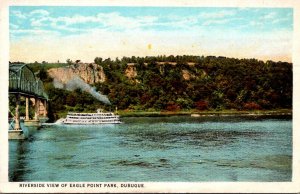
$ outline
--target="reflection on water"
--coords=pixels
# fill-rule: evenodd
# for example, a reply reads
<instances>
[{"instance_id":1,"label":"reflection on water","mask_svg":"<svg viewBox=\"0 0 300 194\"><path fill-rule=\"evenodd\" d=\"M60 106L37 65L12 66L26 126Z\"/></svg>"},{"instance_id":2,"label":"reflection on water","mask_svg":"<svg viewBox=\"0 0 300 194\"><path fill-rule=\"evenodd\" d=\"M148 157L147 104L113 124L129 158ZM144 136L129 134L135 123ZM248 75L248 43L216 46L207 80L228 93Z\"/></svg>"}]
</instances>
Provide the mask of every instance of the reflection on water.
<instances>
[{"instance_id":1,"label":"reflection on water","mask_svg":"<svg viewBox=\"0 0 300 194\"><path fill-rule=\"evenodd\" d=\"M250 168L248 167L255 168L260 168L276 170L280 170L288 172L291 171L292 158L291 156L283 155L276 155L272 156L268 156L257 158L252 159L254 160L228 160L224 159L220 160L204 160L200 162L203 163L211 163L217 166L229 167L238 168Z\"/></svg>"},{"instance_id":2,"label":"reflection on water","mask_svg":"<svg viewBox=\"0 0 300 194\"><path fill-rule=\"evenodd\" d=\"M244 138L251 138L254 140L258 140L261 136L265 135L265 132L245 131L226 131L212 130L214 129L208 130L209 129L194 131L185 131L151 130L145 130L141 131L137 130L133 131L124 131L120 132L120 135L125 135L128 139L126 143L123 142L124 145L132 146L137 145L137 146L142 142L147 143L143 146L153 146L157 147L158 145L162 146L168 143L172 144L173 143L178 143L183 144L183 143L201 147L206 146L221 146L232 143L239 140L237 139L241 137Z\"/></svg>"},{"instance_id":3,"label":"reflection on water","mask_svg":"<svg viewBox=\"0 0 300 194\"><path fill-rule=\"evenodd\" d=\"M28 140L22 141L10 141L9 174L10 181L291 181L292 173L292 123L291 118L215 117L207 118L194 118L181 116L179 117L145 118L123 118L124 124L118 125L88 126L45 126Z\"/></svg>"},{"instance_id":4,"label":"reflection on water","mask_svg":"<svg viewBox=\"0 0 300 194\"><path fill-rule=\"evenodd\" d=\"M10 180L13 181L23 181L23 177L25 173L30 173L30 168L27 168L28 164L27 165L25 156L26 157L28 150L28 142L23 140L11 140L10 145L12 146L9 148L15 150L15 152L10 152L9 164L9 168Z\"/></svg>"}]
</instances>

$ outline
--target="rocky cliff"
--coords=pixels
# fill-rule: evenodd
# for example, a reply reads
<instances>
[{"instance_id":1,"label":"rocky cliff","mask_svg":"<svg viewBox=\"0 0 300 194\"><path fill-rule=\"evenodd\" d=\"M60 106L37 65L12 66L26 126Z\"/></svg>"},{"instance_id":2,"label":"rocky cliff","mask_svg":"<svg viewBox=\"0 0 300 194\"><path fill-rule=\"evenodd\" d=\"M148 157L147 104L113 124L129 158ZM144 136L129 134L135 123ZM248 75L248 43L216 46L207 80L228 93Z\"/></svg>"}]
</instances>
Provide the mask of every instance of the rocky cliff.
<instances>
[{"instance_id":1,"label":"rocky cliff","mask_svg":"<svg viewBox=\"0 0 300 194\"><path fill-rule=\"evenodd\" d=\"M66 67L54 68L48 70L48 74L54 79L59 82L64 84L68 82L70 80L77 76L79 77L87 83L89 84L93 84L99 82L105 82L106 78L105 74L102 67L100 65L93 63L78 63Z\"/></svg>"},{"instance_id":2,"label":"rocky cliff","mask_svg":"<svg viewBox=\"0 0 300 194\"><path fill-rule=\"evenodd\" d=\"M125 74L127 78L132 80L136 82L139 80L133 79L137 77L137 70L134 63L129 63L128 62L127 67L125 71ZM195 78L195 75L194 75L189 71L185 69L182 70L182 75L184 80L190 80L191 78ZM178 63L174 62L157 62L157 66L158 65L161 67L167 63L171 65L175 65ZM194 66L196 64L194 63L186 63L190 66ZM161 74L162 72L164 70L161 70ZM148 64L146 63L145 63L146 65Z\"/></svg>"},{"instance_id":3,"label":"rocky cliff","mask_svg":"<svg viewBox=\"0 0 300 194\"><path fill-rule=\"evenodd\" d=\"M71 65L64 67L48 69L48 74L57 82L62 83L60 84L65 84L70 80L71 80L76 76L81 78L85 83L92 84L99 82L102 83L106 81L106 76L103 70L102 66L99 65L94 63L79 63ZM136 79L137 75L137 70L134 63L128 63L124 73L127 78L137 83L139 83L140 82ZM192 73L187 70L182 70L182 75L185 80L191 80L189 79L196 77ZM157 63L160 67L161 66L165 64L165 62L159 62ZM168 64L175 65L176 65L176 63L168 62ZM192 64L188 64L190 65L194 65L194 63Z\"/></svg>"}]
</instances>

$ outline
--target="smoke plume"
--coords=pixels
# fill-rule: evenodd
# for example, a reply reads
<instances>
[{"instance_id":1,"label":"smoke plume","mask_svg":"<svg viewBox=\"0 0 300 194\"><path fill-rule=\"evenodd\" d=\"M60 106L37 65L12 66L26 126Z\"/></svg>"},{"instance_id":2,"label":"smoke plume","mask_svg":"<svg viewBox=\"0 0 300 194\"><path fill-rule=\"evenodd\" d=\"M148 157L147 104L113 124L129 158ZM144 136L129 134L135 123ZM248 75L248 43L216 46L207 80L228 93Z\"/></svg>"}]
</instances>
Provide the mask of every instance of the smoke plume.
<instances>
[{"instance_id":1,"label":"smoke plume","mask_svg":"<svg viewBox=\"0 0 300 194\"><path fill-rule=\"evenodd\" d=\"M74 91L76 89L80 89L83 91L90 93L93 97L102 102L106 104L110 105L111 103L107 97L107 96L102 94L99 92L97 92L95 88L90 86L90 85L84 82L80 77L76 76L73 77L73 78L68 81L65 85L65 88L70 91ZM57 80L52 80L56 82L54 83L53 83L55 87L60 88L61 86L62 85L58 84Z\"/></svg>"},{"instance_id":2,"label":"smoke plume","mask_svg":"<svg viewBox=\"0 0 300 194\"><path fill-rule=\"evenodd\" d=\"M60 81L55 78L53 80L53 84L55 88L63 89L64 87L64 86Z\"/></svg>"}]
</instances>

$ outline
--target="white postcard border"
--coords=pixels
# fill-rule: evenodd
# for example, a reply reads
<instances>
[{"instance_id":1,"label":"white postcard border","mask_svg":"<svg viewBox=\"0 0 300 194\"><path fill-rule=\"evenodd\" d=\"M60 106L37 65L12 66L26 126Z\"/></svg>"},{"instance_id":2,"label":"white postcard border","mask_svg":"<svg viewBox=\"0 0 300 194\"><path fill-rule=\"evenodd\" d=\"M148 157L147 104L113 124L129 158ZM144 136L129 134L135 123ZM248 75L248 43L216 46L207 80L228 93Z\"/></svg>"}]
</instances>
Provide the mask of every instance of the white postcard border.
<instances>
[{"instance_id":1,"label":"white postcard border","mask_svg":"<svg viewBox=\"0 0 300 194\"><path fill-rule=\"evenodd\" d=\"M65 192L74 192L78 193L87 192L124 192L128 193L145 192L195 192L218 193L222 192L227 193L232 192L263 193L261 192L284 193L293 193L300 192L300 111L300 53L300 43L299 39L300 33L300 2L289 0L229 0L217 1L201 0L175 1L169 0L163 1L159 0L149 1L115 0L106 0L102 1L90 0L85 1L81 0L33 0L13 1L5 0L0 2L0 12L1 16L0 21L0 36L1 40L0 51L0 75L0 87L2 91L0 98L1 102L0 115L0 124L1 122L0 134L0 192L8 193L41 193L46 192L50 193ZM49 187L20 187L20 184L48 184L44 182L24 182L20 183L16 182L8 182L8 136L7 131L8 125L7 121L8 103L8 71L9 51L8 12L9 6L18 5L23 6L30 5L39 6L43 5L56 6L91 6L95 5L102 6L149 6L182 7L242 7L288 7L293 8L294 16L293 62L293 171L292 182L140 182L136 183L130 182L93 182L100 184L114 183L118 185L118 188L99 187L95 188L79 187L62 187L62 184L71 184L73 183L57 182L55 183L61 185L57 188ZM125 188L120 186L127 183L138 184L144 184L143 188ZM77 182L73 184L89 184L89 182Z\"/></svg>"}]
</instances>

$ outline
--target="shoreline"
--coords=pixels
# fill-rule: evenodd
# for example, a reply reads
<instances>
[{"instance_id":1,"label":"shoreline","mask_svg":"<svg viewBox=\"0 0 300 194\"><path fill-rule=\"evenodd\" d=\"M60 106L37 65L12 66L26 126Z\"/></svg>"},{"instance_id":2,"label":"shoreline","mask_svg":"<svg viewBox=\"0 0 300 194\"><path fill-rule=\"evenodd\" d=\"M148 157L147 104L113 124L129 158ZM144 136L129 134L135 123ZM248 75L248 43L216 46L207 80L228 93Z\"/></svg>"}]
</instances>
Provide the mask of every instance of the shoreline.
<instances>
[{"instance_id":1,"label":"shoreline","mask_svg":"<svg viewBox=\"0 0 300 194\"><path fill-rule=\"evenodd\" d=\"M122 117L158 117L179 116L184 116L199 117L222 116L292 116L292 109L280 109L276 110L257 110L249 111L241 110L243 111L233 110L227 110L217 111L213 110L205 111L198 111L194 110L186 111L122 111L118 111L118 114Z\"/></svg>"}]
</instances>

